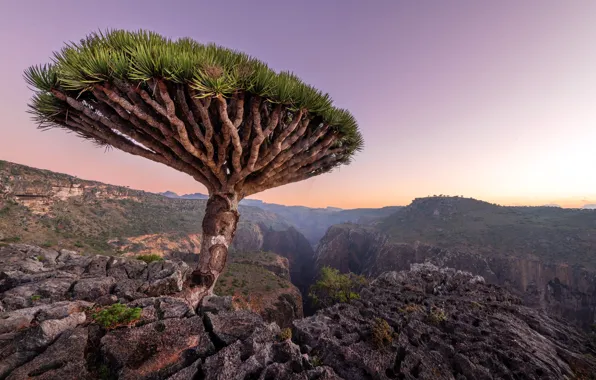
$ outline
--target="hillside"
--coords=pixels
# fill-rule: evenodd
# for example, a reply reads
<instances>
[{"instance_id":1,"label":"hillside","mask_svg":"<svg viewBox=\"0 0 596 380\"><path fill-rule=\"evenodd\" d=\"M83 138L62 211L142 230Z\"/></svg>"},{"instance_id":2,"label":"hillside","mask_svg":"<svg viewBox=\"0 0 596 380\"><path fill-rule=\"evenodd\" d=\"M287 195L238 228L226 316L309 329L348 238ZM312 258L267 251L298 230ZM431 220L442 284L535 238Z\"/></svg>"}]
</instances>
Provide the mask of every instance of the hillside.
<instances>
[{"instance_id":1,"label":"hillside","mask_svg":"<svg viewBox=\"0 0 596 380\"><path fill-rule=\"evenodd\" d=\"M176 241L182 247L193 246L195 235L200 233L205 204L204 200L171 199L160 195L118 186L83 180L72 176L33 168L0 160L0 243L26 242L46 247L59 247L80 250L91 253L115 254L120 252L121 247L127 245L143 250L142 242L152 242L164 236L151 236L157 234L165 234L169 242ZM290 223L274 213L250 206L240 206L241 217L240 225L251 223L263 224L274 229L288 229Z\"/></svg>"},{"instance_id":2,"label":"hillside","mask_svg":"<svg viewBox=\"0 0 596 380\"><path fill-rule=\"evenodd\" d=\"M379 223L376 228L387 235L395 242L413 243L418 241L439 246L443 248L471 249L483 253L496 253L524 257L534 256L547 263L566 263L570 265L580 265L596 270L596 214L593 210L567 209L552 207L512 207L500 206L472 199L455 197L431 197L415 199L410 205L399 210Z\"/></svg>"}]
</instances>

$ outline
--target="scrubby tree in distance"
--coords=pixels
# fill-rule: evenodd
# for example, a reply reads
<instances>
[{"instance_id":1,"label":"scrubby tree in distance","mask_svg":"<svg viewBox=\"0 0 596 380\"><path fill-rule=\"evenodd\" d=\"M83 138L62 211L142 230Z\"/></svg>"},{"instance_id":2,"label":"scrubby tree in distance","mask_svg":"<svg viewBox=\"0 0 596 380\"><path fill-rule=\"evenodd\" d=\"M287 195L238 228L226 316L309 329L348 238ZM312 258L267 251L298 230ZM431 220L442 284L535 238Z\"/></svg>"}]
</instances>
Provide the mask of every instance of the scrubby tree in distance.
<instances>
[{"instance_id":1,"label":"scrubby tree in distance","mask_svg":"<svg viewBox=\"0 0 596 380\"><path fill-rule=\"evenodd\" d=\"M25 79L35 92L29 106L39 128L62 128L101 146L111 147L158 162L190 175L208 189L209 197L202 225L203 233L199 264L193 273L193 283L204 287L210 292L225 265L228 249L234 235L239 217L238 202L247 196L272 188L307 179L348 163L356 152L363 148L363 140L354 117L346 110L334 107L330 96L306 84L290 72L275 72L264 63L246 54L211 44L204 45L188 38L172 40L150 31L112 30L90 34L77 43L67 43L59 52L55 52L50 64L34 66L25 71Z\"/></svg>"}]
</instances>

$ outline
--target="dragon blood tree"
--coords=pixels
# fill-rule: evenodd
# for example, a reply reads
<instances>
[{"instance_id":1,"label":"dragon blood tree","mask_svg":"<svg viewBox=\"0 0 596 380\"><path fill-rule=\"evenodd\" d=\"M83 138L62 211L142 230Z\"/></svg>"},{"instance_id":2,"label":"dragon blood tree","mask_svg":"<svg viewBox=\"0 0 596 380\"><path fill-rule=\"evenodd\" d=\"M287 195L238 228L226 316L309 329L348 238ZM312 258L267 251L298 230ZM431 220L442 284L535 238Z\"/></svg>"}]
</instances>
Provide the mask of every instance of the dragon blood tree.
<instances>
[{"instance_id":1,"label":"dragon blood tree","mask_svg":"<svg viewBox=\"0 0 596 380\"><path fill-rule=\"evenodd\" d=\"M209 197L202 226L203 232L199 266L193 273L193 284L203 286L210 292L225 265L228 249L234 235L239 217L238 202L245 197L268 189L303 180L332 170L340 165L349 163L352 156L364 146L355 118L346 110L335 108L329 96L306 84L290 72L275 73L264 63L245 54L211 44L203 45L189 38L171 40L152 32L114 30L103 33L94 33L77 43L69 43L59 52L55 52L51 64L30 67L24 77L35 92L29 106L40 128L63 128L102 146L111 147L158 162L190 175L208 189Z\"/></svg>"}]
</instances>

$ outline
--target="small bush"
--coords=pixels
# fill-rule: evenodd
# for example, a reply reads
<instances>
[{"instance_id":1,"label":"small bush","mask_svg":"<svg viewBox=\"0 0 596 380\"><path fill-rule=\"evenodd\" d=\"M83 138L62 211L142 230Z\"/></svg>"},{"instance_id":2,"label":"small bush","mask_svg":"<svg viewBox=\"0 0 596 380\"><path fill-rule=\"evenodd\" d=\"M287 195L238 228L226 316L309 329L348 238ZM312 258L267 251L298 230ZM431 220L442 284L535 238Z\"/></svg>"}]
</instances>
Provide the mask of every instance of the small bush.
<instances>
[{"instance_id":1,"label":"small bush","mask_svg":"<svg viewBox=\"0 0 596 380\"><path fill-rule=\"evenodd\" d=\"M319 367L319 366L323 365L322 361L318 356L314 355L312 356L311 357L311 363L313 366L314 367Z\"/></svg>"},{"instance_id":2,"label":"small bush","mask_svg":"<svg viewBox=\"0 0 596 380\"><path fill-rule=\"evenodd\" d=\"M372 331L372 339L373 343L376 348L380 349L387 346L391 344L393 340L392 329L387 322L387 321L381 318L376 318L373 324Z\"/></svg>"},{"instance_id":3,"label":"small bush","mask_svg":"<svg viewBox=\"0 0 596 380\"><path fill-rule=\"evenodd\" d=\"M316 283L310 287L309 296L315 305L319 307L328 307L337 303L346 303L351 300L360 299L359 291L368 284L365 277L356 275L352 273L342 274L337 269L326 266L322 268L318 279Z\"/></svg>"},{"instance_id":4,"label":"small bush","mask_svg":"<svg viewBox=\"0 0 596 380\"><path fill-rule=\"evenodd\" d=\"M39 245L43 248L50 248L56 245L56 242L50 241L46 241Z\"/></svg>"},{"instance_id":5,"label":"small bush","mask_svg":"<svg viewBox=\"0 0 596 380\"><path fill-rule=\"evenodd\" d=\"M139 260L146 262L148 264L152 262L158 261L162 261L164 260L163 257L160 256L156 254L150 254L146 255L139 255L135 257L138 261Z\"/></svg>"},{"instance_id":6,"label":"small bush","mask_svg":"<svg viewBox=\"0 0 596 380\"><path fill-rule=\"evenodd\" d=\"M125 305L118 303L116 303L97 312L92 315L93 319L100 325L106 329L112 329L122 325L128 325L140 319L142 309L138 307L136 308L131 308Z\"/></svg>"},{"instance_id":7,"label":"small bush","mask_svg":"<svg viewBox=\"0 0 596 380\"><path fill-rule=\"evenodd\" d=\"M21 241L21 237L19 236L12 236L14 237L9 237L4 239L4 242L9 243L17 243Z\"/></svg>"},{"instance_id":8,"label":"small bush","mask_svg":"<svg viewBox=\"0 0 596 380\"><path fill-rule=\"evenodd\" d=\"M291 328L286 328L282 329L278 336L280 341L284 341L292 338L292 332Z\"/></svg>"},{"instance_id":9,"label":"small bush","mask_svg":"<svg viewBox=\"0 0 596 380\"><path fill-rule=\"evenodd\" d=\"M41 255L39 255L35 257L38 261L42 262L45 261L45 256Z\"/></svg>"},{"instance_id":10,"label":"small bush","mask_svg":"<svg viewBox=\"0 0 596 380\"><path fill-rule=\"evenodd\" d=\"M447 318L446 314L445 313L442 309L436 308L432 310L431 310L428 317L429 317L429 321L434 324L437 325L446 320Z\"/></svg>"},{"instance_id":11,"label":"small bush","mask_svg":"<svg viewBox=\"0 0 596 380\"><path fill-rule=\"evenodd\" d=\"M411 313L417 312L422 310L421 306L416 304L409 304L404 307L405 308L400 309L401 312L410 314Z\"/></svg>"},{"instance_id":12,"label":"small bush","mask_svg":"<svg viewBox=\"0 0 596 380\"><path fill-rule=\"evenodd\" d=\"M40 300L41 299L41 295L32 295L31 297L31 301L35 302L36 301Z\"/></svg>"}]
</instances>

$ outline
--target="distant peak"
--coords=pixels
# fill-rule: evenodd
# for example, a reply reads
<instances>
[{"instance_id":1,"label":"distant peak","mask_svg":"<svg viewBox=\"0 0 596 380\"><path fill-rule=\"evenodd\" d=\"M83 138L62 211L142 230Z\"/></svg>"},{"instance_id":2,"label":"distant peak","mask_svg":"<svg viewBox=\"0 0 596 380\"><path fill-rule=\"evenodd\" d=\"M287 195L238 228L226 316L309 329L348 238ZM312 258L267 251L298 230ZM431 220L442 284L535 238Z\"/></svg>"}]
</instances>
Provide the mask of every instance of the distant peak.
<instances>
[{"instance_id":1,"label":"distant peak","mask_svg":"<svg viewBox=\"0 0 596 380\"><path fill-rule=\"evenodd\" d=\"M170 191L164 191L166 192L161 192L157 194L170 198L177 198L179 197L177 193Z\"/></svg>"}]
</instances>

